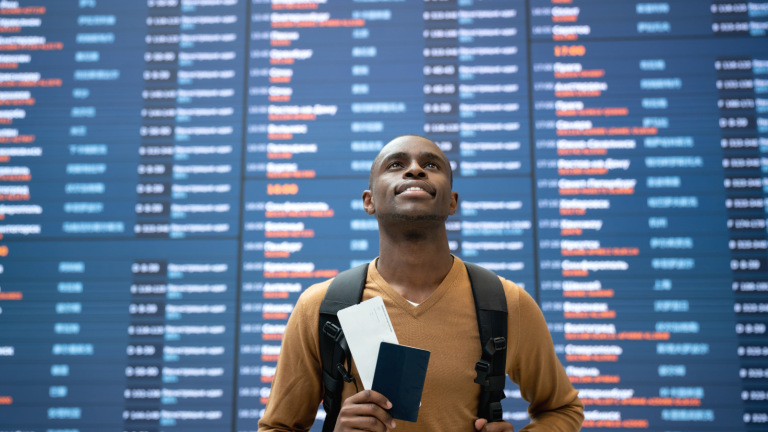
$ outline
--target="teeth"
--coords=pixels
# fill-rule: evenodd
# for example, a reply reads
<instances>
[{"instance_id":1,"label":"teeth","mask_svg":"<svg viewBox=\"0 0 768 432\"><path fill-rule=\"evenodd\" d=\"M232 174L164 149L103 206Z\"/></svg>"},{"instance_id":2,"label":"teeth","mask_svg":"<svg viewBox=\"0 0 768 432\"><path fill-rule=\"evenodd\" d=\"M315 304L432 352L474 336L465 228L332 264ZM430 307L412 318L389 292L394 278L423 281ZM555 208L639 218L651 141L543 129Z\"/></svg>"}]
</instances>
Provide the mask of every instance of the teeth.
<instances>
[{"instance_id":1,"label":"teeth","mask_svg":"<svg viewBox=\"0 0 768 432\"><path fill-rule=\"evenodd\" d=\"M425 191L421 188L417 187L409 187L409 188L405 190L408 191Z\"/></svg>"}]
</instances>

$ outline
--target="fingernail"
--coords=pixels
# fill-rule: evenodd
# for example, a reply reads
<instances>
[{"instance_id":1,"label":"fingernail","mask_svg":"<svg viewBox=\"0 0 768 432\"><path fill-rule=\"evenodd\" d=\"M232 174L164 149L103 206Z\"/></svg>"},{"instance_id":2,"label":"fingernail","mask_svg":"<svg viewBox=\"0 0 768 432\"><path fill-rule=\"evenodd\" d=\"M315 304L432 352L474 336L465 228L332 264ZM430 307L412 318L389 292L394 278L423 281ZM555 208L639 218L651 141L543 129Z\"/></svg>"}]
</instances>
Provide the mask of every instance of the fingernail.
<instances>
[{"instance_id":1,"label":"fingernail","mask_svg":"<svg viewBox=\"0 0 768 432\"><path fill-rule=\"evenodd\" d=\"M388 409L392 407L392 403L389 401L387 401L387 407Z\"/></svg>"},{"instance_id":2,"label":"fingernail","mask_svg":"<svg viewBox=\"0 0 768 432\"><path fill-rule=\"evenodd\" d=\"M392 428L395 428L396 426L396 424L394 420L390 422L390 424Z\"/></svg>"}]
</instances>

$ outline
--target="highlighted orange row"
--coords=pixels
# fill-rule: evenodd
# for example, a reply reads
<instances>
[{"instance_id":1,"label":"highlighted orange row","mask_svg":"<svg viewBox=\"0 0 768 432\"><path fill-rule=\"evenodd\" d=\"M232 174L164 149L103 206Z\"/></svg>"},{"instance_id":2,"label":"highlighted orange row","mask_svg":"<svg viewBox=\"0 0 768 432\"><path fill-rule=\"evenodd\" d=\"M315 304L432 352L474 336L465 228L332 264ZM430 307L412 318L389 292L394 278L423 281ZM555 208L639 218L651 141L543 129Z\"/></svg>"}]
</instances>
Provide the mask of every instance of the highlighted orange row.
<instances>
[{"instance_id":1,"label":"highlighted orange row","mask_svg":"<svg viewBox=\"0 0 768 432\"><path fill-rule=\"evenodd\" d=\"M606 135L656 135L658 131L657 127L613 127L609 128L601 127L596 128L584 129L583 130L575 129L563 129L557 130L557 136L583 136Z\"/></svg>"},{"instance_id":2,"label":"highlighted orange row","mask_svg":"<svg viewBox=\"0 0 768 432\"><path fill-rule=\"evenodd\" d=\"M589 274L588 270L562 270L563 277L564 276L569 277L585 277L589 275Z\"/></svg>"},{"instance_id":3,"label":"highlighted orange row","mask_svg":"<svg viewBox=\"0 0 768 432\"><path fill-rule=\"evenodd\" d=\"M571 97L600 97L602 93L600 90L586 91L576 91L571 90L567 91L555 91L555 96L560 98Z\"/></svg>"},{"instance_id":4,"label":"highlighted orange row","mask_svg":"<svg viewBox=\"0 0 768 432\"><path fill-rule=\"evenodd\" d=\"M279 341L283 339L283 334L270 334L262 333L262 340L270 340Z\"/></svg>"},{"instance_id":5,"label":"highlighted orange row","mask_svg":"<svg viewBox=\"0 0 768 432\"><path fill-rule=\"evenodd\" d=\"M579 110L556 110L556 115L565 117L574 116L603 116L607 117L618 116L624 116L628 115L628 108L624 107L613 107L609 108L587 108Z\"/></svg>"},{"instance_id":6,"label":"highlighted orange row","mask_svg":"<svg viewBox=\"0 0 768 432\"><path fill-rule=\"evenodd\" d=\"M270 43L271 46L289 46L291 45L291 41L289 40L271 40Z\"/></svg>"},{"instance_id":7,"label":"highlighted orange row","mask_svg":"<svg viewBox=\"0 0 768 432\"><path fill-rule=\"evenodd\" d=\"M12 404L13 400L12 397L8 396L0 396L0 405L8 405Z\"/></svg>"},{"instance_id":8,"label":"highlighted orange row","mask_svg":"<svg viewBox=\"0 0 768 432\"><path fill-rule=\"evenodd\" d=\"M53 78L49 79L43 79L36 81L10 81L0 82L0 87L61 87L62 83L62 80L57 78ZM2 46L0 46L0 50L2 50Z\"/></svg>"},{"instance_id":9,"label":"highlighted orange row","mask_svg":"<svg viewBox=\"0 0 768 432\"><path fill-rule=\"evenodd\" d=\"M572 383L620 383L620 375L599 375L595 377L589 376L579 377L573 376L569 376L569 381Z\"/></svg>"},{"instance_id":10,"label":"highlighted orange row","mask_svg":"<svg viewBox=\"0 0 768 432\"><path fill-rule=\"evenodd\" d=\"M572 208L560 208L559 210L559 214L562 215L585 215L586 213L586 209Z\"/></svg>"},{"instance_id":11,"label":"highlighted orange row","mask_svg":"<svg viewBox=\"0 0 768 432\"><path fill-rule=\"evenodd\" d=\"M648 428L649 424L648 420L638 419L630 419L621 421L601 420L585 420L582 424L582 428Z\"/></svg>"},{"instance_id":12,"label":"highlighted orange row","mask_svg":"<svg viewBox=\"0 0 768 432\"><path fill-rule=\"evenodd\" d=\"M617 247L615 248L609 248L587 249L589 250L581 249L569 250L561 249L561 256L634 256L639 255L639 248L625 247Z\"/></svg>"},{"instance_id":13,"label":"highlighted orange row","mask_svg":"<svg viewBox=\"0 0 768 432\"><path fill-rule=\"evenodd\" d=\"M285 4L276 4L272 3L272 9L276 10L295 9L317 9L319 4L315 3L307 3Z\"/></svg>"},{"instance_id":14,"label":"highlighted orange row","mask_svg":"<svg viewBox=\"0 0 768 432\"><path fill-rule=\"evenodd\" d=\"M269 80L270 83L290 83L291 79L291 77L270 77Z\"/></svg>"},{"instance_id":15,"label":"highlighted orange row","mask_svg":"<svg viewBox=\"0 0 768 432\"><path fill-rule=\"evenodd\" d=\"M274 102L289 102L290 100L290 96L286 95L282 95L280 96L269 96L268 99L269 101Z\"/></svg>"},{"instance_id":16,"label":"highlighted orange row","mask_svg":"<svg viewBox=\"0 0 768 432\"><path fill-rule=\"evenodd\" d=\"M554 54L556 57L573 56L584 56L586 52L585 46L581 45L559 45L554 47Z\"/></svg>"},{"instance_id":17,"label":"highlighted orange row","mask_svg":"<svg viewBox=\"0 0 768 432\"><path fill-rule=\"evenodd\" d=\"M267 195L294 195L298 193L299 189L298 184L289 183L287 184L267 184Z\"/></svg>"},{"instance_id":18,"label":"highlighted orange row","mask_svg":"<svg viewBox=\"0 0 768 432\"><path fill-rule=\"evenodd\" d=\"M607 149L558 149L556 153L560 156L575 155L607 155Z\"/></svg>"},{"instance_id":19,"label":"highlighted orange row","mask_svg":"<svg viewBox=\"0 0 768 432\"><path fill-rule=\"evenodd\" d=\"M616 312L612 310L607 311L599 312L564 312L563 314L564 318L575 319L586 319L590 318L597 319L611 319L616 318Z\"/></svg>"},{"instance_id":20,"label":"highlighted orange row","mask_svg":"<svg viewBox=\"0 0 768 432\"><path fill-rule=\"evenodd\" d=\"M315 178L316 174L315 170L296 170L298 171L286 172L278 172L280 173L272 172L268 172L266 177L272 179L281 178Z\"/></svg>"},{"instance_id":21,"label":"highlighted orange row","mask_svg":"<svg viewBox=\"0 0 768 432\"><path fill-rule=\"evenodd\" d=\"M21 27L15 26L17 27L0 27L0 33L16 33L21 32Z\"/></svg>"},{"instance_id":22,"label":"highlighted orange row","mask_svg":"<svg viewBox=\"0 0 768 432\"><path fill-rule=\"evenodd\" d=\"M618 355L603 354L601 355L586 355L566 354L566 360L574 362L584 361L607 362L618 362Z\"/></svg>"},{"instance_id":23,"label":"highlighted orange row","mask_svg":"<svg viewBox=\"0 0 768 432\"><path fill-rule=\"evenodd\" d=\"M292 157L292 153L288 152L268 152L267 155L268 159L291 159Z\"/></svg>"},{"instance_id":24,"label":"highlighted orange row","mask_svg":"<svg viewBox=\"0 0 768 432\"><path fill-rule=\"evenodd\" d=\"M309 21L289 22L272 22L271 24L273 28L295 28L318 27L361 27L365 25L365 20L361 19L332 19L320 22Z\"/></svg>"},{"instance_id":25,"label":"highlighted orange row","mask_svg":"<svg viewBox=\"0 0 768 432\"><path fill-rule=\"evenodd\" d=\"M35 141L35 135L20 135L13 137L0 137L0 143L31 143Z\"/></svg>"},{"instance_id":26,"label":"highlighted orange row","mask_svg":"<svg viewBox=\"0 0 768 432\"><path fill-rule=\"evenodd\" d=\"M583 230L580 228L573 228L571 229L561 229L561 236L579 235L583 235Z\"/></svg>"},{"instance_id":27,"label":"highlighted orange row","mask_svg":"<svg viewBox=\"0 0 768 432\"><path fill-rule=\"evenodd\" d=\"M267 258L289 258L290 256L290 252L284 251L265 251L264 253L264 257Z\"/></svg>"},{"instance_id":28,"label":"highlighted orange row","mask_svg":"<svg viewBox=\"0 0 768 432\"><path fill-rule=\"evenodd\" d=\"M585 169L581 168L574 168L570 169L558 169L558 175L603 175L607 174L609 170L606 168L589 168Z\"/></svg>"},{"instance_id":29,"label":"highlighted orange row","mask_svg":"<svg viewBox=\"0 0 768 432\"><path fill-rule=\"evenodd\" d=\"M565 333L565 339L570 340L669 340L671 335L667 332L621 332L618 334L606 334L584 333Z\"/></svg>"},{"instance_id":30,"label":"highlighted orange row","mask_svg":"<svg viewBox=\"0 0 768 432\"><path fill-rule=\"evenodd\" d=\"M270 238L288 238L286 237L295 238L309 238L314 237L314 230L310 229L304 229L306 230L294 231L265 231L265 237Z\"/></svg>"},{"instance_id":31,"label":"highlighted orange row","mask_svg":"<svg viewBox=\"0 0 768 432\"><path fill-rule=\"evenodd\" d=\"M339 272L336 270L331 269L329 270L320 270L300 272L289 271L263 272L263 276L266 278L332 278L336 276Z\"/></svg>"},{"instance_id":32,"label":"highlighted orange row","mask_svg":"<svg viewBox=\"0 0 768 432\"><path fill-rule=\"evenodd\" d=\"M30 106L35 104L35 99L33 98L28 98L28 99L6 100L0 100L0 106L8 105L11 106L18 106L25 105Z\"/></svg>"},{"instance_id":33,"label":"highlighted orange row","mask_svg":"<svg viewBox=\"0 0 768 432\"><path fill-rule=\"evenodd\" d=\"M584 70L577 72L554 72L554 78L598 78L605 76L605 70L601 69L596 69L592 70Z\"/></svg>"},{"instance_id":34,"label":"highlighted orange row","mask_svg":"<svg viewBox=\"0 0 768 432\"><path fill-rule=\"evenodd\" d=\"M32 179L30 174L25 174L27 175L0 175L0 181L31 181Z\"/></svg>"},{"instance_id":35,"label":"highlighted orange row","mask_svg":"<svg viewBox=\"0 0 768 432\"><path fill-rule=\"evenodd\" d=\"M563 16L552 16L552 21L555 22L576 22L578 17L578 15L565 15Z\"/></svg>"},{"instance_id":36,"label":"highlighted orange row","mask_svg":"<svg viewBox=\"0 0 768 432\"><path fill-rule=\"evenodd\" d=\"M284 312L266 312L262 314L262 318L265 319L288 319L289 314Z\"/></svg>"},{"instance_id":37,"label":"highlighted orange row","mask_svg":"<svg viewBox=\"0 0 768 432\"><path fill-rule=\"evenodd\" d=\"M560 195L626 195L630 195L634 194L634 188L576 188L572 189L559 189L558 191Z\"/></svg>"},{"instance_id":38,"label":"highlighted orange row","mask_svg":"<svg viewBox=\"0 0 768 432\"><path fill-rule=\"evenodd\" d=\"M282 59L270 59L270 64L275 65L280 65L293 64L295 63L295 59L291 58L284 58Z\"/></svg>"},{"instance_id":39,"label":"highlighted orange row","mask_svg":"<svg viewBox=\"0 0 768 432\"><path fill-rule=\"evenodd\" d=\"M701 399L695 398L680 398L658 397L644 398L646 397L633 397L625 399L607 398L581 398L581 401L586 405L595 405L608 406L612 405L621 406L701 406Z\"/></svg>"},{"instance_id":40,"label":"highlighted orange row","mask_svg":"<svg viewBox=\"0 0 768 432\"><path fill-rule=\"evenodd\" d=\"M0 51L6 51L29 50L42 50L46 51L55 50L63 50L63 42L48 42L50 43L34 44L8 44L0 45Z\"/></svg>"},{"instance_id":41,"label":"highlighted orange row","mask_svg":"<svg viewBox=\"0 0 768 432\"><path fill-rule=\"evenodd\" d=\"M309 121L316 120L316 114L285 114L279 115L273 114L268 116L269 121L280 121L303 120L307 120Z\"/></svg>"},{"instance_id":42,"label":"highlighted orange row","mask_svg":"<svg viewBox=\"0 0 768 432\"><path fill-rule=\"evenodd\" d=\"M588 297L597 298L609 298L614 296L614 289L603 289L605 290L585 291L563 291L563 296L571 298L584 298Z\"/></svg>"},{"instance_id":43,"label":"highlighted orange row","mask_svg":"<svg viewBox=\"0 0 768 432\"><path fill-rule=\"evenodd\" d=\"M42 6L28 6L30 7L16 8L0 9L0 14L5 15L41 15L46 13L46 7Z\"/></svg>"},{"instance_id":44,"label":"highlighted orange row","mask_svg":"<svg viewBox=\"0 0 768 432\"><path fill-rule=\"evenodd\" d=\"M331 208L331 210L319 211L288 211L290 212L282 211L266 211L264 215L268 218L276 218L297 217L301 218L310 217L315 217L319 218L332 217L334 216L334 212Z\"/></svg>"},{"instance_id":45,"label":"highlighted orange row","mask_svg":"<svg viewBox=\"0 0 768 432\"><path fill-rule=\"evenodd\" d=\"M263 298L268 299L284 299L289 297L289 293L287 292L263 292Z\"/></svg>"},{"instance_id":46,"label":"highlighted orange row","mask_svg":"<svg viewBox=\"0 0 768 432\"><path fill-rule=\"evenodd\" d=\"M262 361L270 361L277 362L279 357L279 355L274 355L262 354L261 357Z\"/></svg>"},{"instance_id":47,"label":"highlighted orange row","mask_svg":"<svg viewBox=\"0 0 768 432\"><path fill-rule=\"evenodd\" d=\"M0 201L27 201L31 198L29 194L0 194ZM1 235L0 238L2 238Z\"/></svg>"},{"instance_id":48,"label":"highlighted orange row","mask_svg":"<svg viewBox=\"0 0 768 432\"><path fill-rule=\"evenodd\" d=\"M293 134L291 133L277 133L273 134L268 134L268 139L273 140L289 140L293 138Z\"/></svg>"}]
</instances>

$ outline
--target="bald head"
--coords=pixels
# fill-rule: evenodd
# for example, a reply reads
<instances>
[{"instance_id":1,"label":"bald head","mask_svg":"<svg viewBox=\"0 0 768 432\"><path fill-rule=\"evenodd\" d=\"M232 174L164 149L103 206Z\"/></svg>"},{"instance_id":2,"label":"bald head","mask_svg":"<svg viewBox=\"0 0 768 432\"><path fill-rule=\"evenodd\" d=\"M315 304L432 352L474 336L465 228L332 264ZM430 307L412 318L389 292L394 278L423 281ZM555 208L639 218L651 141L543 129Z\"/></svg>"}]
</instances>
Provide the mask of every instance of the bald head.
<instances>
[{"instance_id":1,"label":"bald head","mask_svg":"<svg viewBox=\"0 0 768 432\"><path fill-rule=\"evenodd\" d=\"M453 176L450 163L442 150L431 140L423 136L412 134L407 134L396 137L383 147L374 160L371 166L369 177L369 190L372 190L374 179L374 174L381 160L389 154L388 147L390 147L394 144L406 143L413 141L419 141L423 140L431 143L434 148L434 153L440 157L450 173L450 182L452 187Z\"/></svg>"}]
</instances>

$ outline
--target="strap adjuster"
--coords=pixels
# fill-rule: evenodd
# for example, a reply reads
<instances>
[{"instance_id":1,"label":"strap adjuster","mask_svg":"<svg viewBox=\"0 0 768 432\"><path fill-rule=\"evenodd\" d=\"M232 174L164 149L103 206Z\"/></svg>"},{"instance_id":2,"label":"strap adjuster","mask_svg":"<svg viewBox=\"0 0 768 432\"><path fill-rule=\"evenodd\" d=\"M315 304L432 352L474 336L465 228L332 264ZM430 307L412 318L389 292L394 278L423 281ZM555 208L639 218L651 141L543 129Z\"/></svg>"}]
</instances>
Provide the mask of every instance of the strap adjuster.
<instances>
[{"instance_id":1,"label":"strap adjuster","mask_svg":"<svg viewBox=\"0 0 768 432\"><path fill-rule=\"evenodd\" d=\"M337 363L337 369L341 376L344 381L348 383L353 382L354 378L340 362L338 365Z\"/></svg>"},{"instance_id":2,"label":"strap adjuster","mask_svg":"<svg viewBox=\"0 0 768 432\"><path fill-rule=\"evenodd\" d=\"M323 328L323 332L336 342L338 342L343 337L343 333L342 329L331 322L327 321Z\"/></svg>"},{"instance_id":3,"label":"strap adjuster","mask_svg":"<svg viewBox=\"0 0 768 432\"><path fill-rule=\"evenodd\" d=\"M503 337L496 337L498 338L489 339L487 343L486 343L484 347L484 351L490 355L494 355L498 351L505 350L507 346L506 339Z\"/></svg>"},{"instance_id":4,"label":"strap adjuster","mask_svg":"<svg viewBox=\"0 0 768 432\"><path fill-rule=\"evenodd\" d=\"M503 410L500 402L493 402L489 404L489 419L488 417L489 422L498 422L503 421Z\"/></svg>"}]
</instances>

